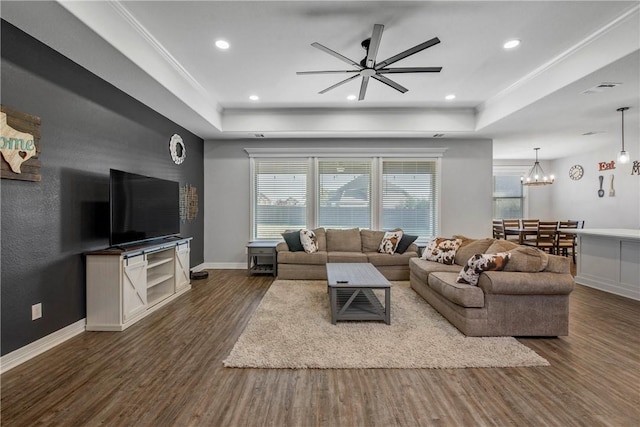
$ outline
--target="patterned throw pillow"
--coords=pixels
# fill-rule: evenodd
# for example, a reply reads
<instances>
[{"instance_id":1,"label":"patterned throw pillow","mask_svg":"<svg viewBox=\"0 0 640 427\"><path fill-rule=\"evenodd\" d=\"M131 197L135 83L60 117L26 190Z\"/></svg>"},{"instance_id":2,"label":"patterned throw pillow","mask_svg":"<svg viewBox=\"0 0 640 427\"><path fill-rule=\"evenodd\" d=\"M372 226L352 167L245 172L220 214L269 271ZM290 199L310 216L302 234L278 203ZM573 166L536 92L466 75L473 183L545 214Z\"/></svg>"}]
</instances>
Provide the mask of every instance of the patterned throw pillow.
<instances>
[{"instance_id":1,"label":"patterned throw pillow","mask_svg":"<svg viewBox=\"0 0 640 427\"><path fill-rule=\"evenodd\" d=\"M392 231L386 232L382 240L378 251L381 253L394 254L397 247L403 235L403 231L399 230L395 230L397 231Z\"/></svg>"},{"instance_id":2,"label":"patterned throw pillow","mask_svg":"<svg viewBox=\"0 0 640 427\"><path fill-rule=\"evenodd\" d=\"M455 253L462 243L462 239L449 239L440 237L436 237L429 241L425 248L421 258L426 260L438 262L443 264L452 265L455 259Z\"/></svg>"},{"instance_id":3,"label":"patterned throw pillow","mask_svg":"<svg viewBox=\"0 0 640 427\"><path fill-rule=\"evenodd\" d=\"M459 274L456 281L458 283L465 283L470 285L477 286L480 274L485 271L502 271L510 258L511 254L507 252L502 252L495 254L476 254L469 259L467 263L462 269Z\"/></svg>"},{"instance_id":4,"label":"patterned throw pillow","mask_svg":"<svg viewBox=\"0 0 640 427\"><path fill-rule=\"evenodd\" d=\"M306 229L302 229L299 233L301 242L305 252L310 253L314 253L318 251L318 245L317 238L314 232Z\"/></svg>"}]
</instances>

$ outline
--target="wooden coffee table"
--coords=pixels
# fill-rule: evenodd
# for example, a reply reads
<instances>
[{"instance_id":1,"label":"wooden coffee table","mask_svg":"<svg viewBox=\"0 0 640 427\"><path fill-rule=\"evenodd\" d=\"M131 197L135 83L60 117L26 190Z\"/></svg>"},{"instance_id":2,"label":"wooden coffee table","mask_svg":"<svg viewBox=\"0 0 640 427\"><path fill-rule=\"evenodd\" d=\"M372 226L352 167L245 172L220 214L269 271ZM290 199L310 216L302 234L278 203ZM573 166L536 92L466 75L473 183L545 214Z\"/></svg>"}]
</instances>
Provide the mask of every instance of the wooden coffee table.
<instances>
[{"instance_id":1,"label":"wooden coffee table","mask_svg":"<svg viewBox=\"0 0 640 427\"><path fill-rule=\"evenodd\" d=\"M390 324L390 292L391 284L371 263L326 263L332 322L334 326L338 320L383 320L386 324ZM375 289L385 289L385 302L384 307L373 291Z\"/></svg>"}]
</instances>

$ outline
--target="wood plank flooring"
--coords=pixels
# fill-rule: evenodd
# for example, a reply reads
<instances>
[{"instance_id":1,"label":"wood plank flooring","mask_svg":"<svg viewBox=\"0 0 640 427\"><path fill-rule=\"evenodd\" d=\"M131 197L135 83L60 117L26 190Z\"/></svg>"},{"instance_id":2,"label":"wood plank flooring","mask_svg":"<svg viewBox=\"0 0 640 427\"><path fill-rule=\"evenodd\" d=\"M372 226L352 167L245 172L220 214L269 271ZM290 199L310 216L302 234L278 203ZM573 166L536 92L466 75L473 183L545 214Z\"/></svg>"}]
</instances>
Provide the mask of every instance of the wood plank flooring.
<instances>
[{"instance_id":1,"label":"wood plank flooring","mask_svg":"<svg viewBox=\"0 0 640 427\"><path fill-rule=\"evenodd\" d=\"M227 356L273 279L269 277L247 277L244 270L210 270L209 280L193 281L192 291L123 332L86 332L1 375L1 422L3 426L293 426L640 426L640 303L578 285L571 297L570 336L558 338L528 338L519 340L549 360L552 367L430 370L424 369L282 370L224 368L221 361Z\"/></svg>"}]
</instances>

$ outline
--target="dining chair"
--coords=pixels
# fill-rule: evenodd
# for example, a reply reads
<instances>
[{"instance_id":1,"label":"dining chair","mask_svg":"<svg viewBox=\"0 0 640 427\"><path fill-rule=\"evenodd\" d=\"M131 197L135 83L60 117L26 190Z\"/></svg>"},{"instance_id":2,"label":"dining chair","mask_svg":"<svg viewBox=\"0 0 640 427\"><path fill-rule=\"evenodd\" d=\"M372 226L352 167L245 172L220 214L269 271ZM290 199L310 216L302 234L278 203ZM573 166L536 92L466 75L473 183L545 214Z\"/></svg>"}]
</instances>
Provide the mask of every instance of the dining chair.
<instances>
[{"instance_id":1,"label":"dining chair","mask_svg":"<svg viewBox=\"0 0 640 427\"><path fill-rule=\"evenodd\" d=\"M504 231L504 239L514 241L519 241L520 237L520 219L503 219L502 224Z\"/></svg>"},{"instance_id":2,"label":"dining chair","mask_svg":"<svg viewBox=\"0 0 640 427\"><path fill-rule=\"evenodd\" d=\"M570 219L567 221L571 222L575 222L579 225L576 227L579 229L583 229L585 221L583 220L572 220Z\"/></svg>"},{"instance_id":3,"label":"dining chair","mask_svg":"<svg viewBox=\"0 0 640 427\"><path fill-rule=\"evenodd\" d=\"M538 221L538 224L535 239L530 239L523 242L524 245L534 246L551 254L555 254L556 244L556 238L558 225L558 221Z\"/></svg>"},{"instance_id":4,"label":"dining chair","mask_svg":"<svg viewBox=\"0 0 640 427\"><path fill-rule=\"evenodd\" d=\"M540 221L539 219L522 219L521 221L523 230L520 237L521 243L523 243L529 240L535 242L536 237L537 233L538 225Z\"/></svg>"},{"instance_id":5,"label":"dining chair","mask_svg":"<svg viewBox=\"0 0 640 427\"><path fill-rule=\"evenodd\" d=\"M504 239L505 237L505 231L503 225L503 221L501 220L493 220L492 222L493 238L496 239Z\"/></svg>"},{"instance_id":6,"label":"dining chair","mask_svg":"<svg viewBox=\"0 0 640 427\"><path fill-rule=\"evenodd\" d=\"M560 221L558 227L557 237L556 242L556 254L565 256L569 256L568 251L571 250L572 259L574 264L576 263L575 252L576 254L576 245L577 239L575 233L569 233L562 230L569 229L575 229L579 228L579 221L568 220L570 221Z\"/></svg>"}]
</instances>

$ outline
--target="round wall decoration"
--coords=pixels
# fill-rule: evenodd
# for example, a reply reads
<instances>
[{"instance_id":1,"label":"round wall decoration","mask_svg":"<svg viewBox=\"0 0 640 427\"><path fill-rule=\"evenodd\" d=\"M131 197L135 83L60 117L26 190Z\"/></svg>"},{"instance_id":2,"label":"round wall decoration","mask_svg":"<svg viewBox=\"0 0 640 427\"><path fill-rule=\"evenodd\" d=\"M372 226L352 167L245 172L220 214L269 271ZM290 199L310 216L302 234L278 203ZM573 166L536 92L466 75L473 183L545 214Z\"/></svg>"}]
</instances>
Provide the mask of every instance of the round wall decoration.
<instances>
[{"instance_id":1,"label":"round wall decoration","mask_svg":"<svg viewBox=\"0 0 640 427\"><path fill-rule=\"evenodd\" d=\"M573 180L578 180L582 178L583 176L584 170L582 166L580 165L575 165L570 168L569 173L569 177Z\"/></svg>"},{"instance_id":2,"label":"round wall decoration","mask_svg":"<svg viewBox=\"0 0 640 427\"><path fill-rule=\"evenodd\" d=\"M170 143L170 151L173 162L178 165L182 163L186 157L186 148L184 143L182 139L178 134L174 134L171 138Z\"/></svg>"}]
</instances>

